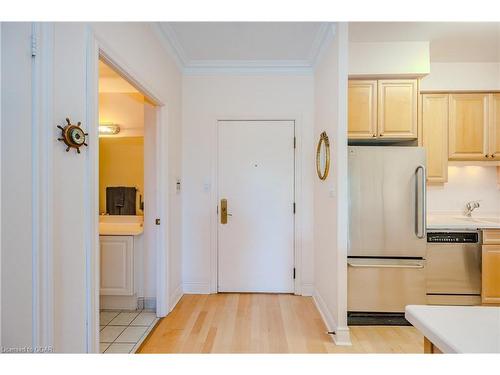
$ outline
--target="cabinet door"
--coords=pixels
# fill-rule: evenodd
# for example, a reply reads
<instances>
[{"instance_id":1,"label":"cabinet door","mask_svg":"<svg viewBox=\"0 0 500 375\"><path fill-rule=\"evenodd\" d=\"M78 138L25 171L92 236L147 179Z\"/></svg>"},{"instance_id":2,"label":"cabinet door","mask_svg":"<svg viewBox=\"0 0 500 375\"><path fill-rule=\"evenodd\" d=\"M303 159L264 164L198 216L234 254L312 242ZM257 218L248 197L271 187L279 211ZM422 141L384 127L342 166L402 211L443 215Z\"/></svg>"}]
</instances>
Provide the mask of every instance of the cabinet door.
<instances>
[{"instance_id":1,"label":"cabinet door","mask_svg":"<svg viewBox=\"0 0 500 375\"><path fill-rule=\"evenodd\" d=\"M348 90L348 138L353 139L368 139L376 137L377 127L377 81L371 80L350 80Z\"/></svg>"},{"instance_id":2,"label":"cabinet door","mask_svg":"<svg viewBox=\"0 0 500 375\"><path fill-rule=\"evenodd\" d=\"M427 167L427 178L428 182L443 183L447 181L448 161L448 102L449 98L448 94L423 94L422 99L422 144L426 151Z\"/></svg>"},{"instance_id":3,"label":"cabinet door","mask_svg":"<svg viewBox=\"0 0 500 375\"><path fill-rule=\"evenodd\" d=\"M490 97L490 117L489 140L489 153L490 157L494 160L500 160L500 94L492 94Z\"/></svg>"},{"instance_id":4,"label":"cabinet door","mask_svg":"<svg viewBox=\"0 0 500 375\"><path fill-rule=\"evenodd\" d=\"M391 139L416 139L418 135L417 128L417 106L418 96L417 98L418 87L417 80L378 80L378 136Z\"/></svg>"},{"instance_id":5,"label":"cabinet door","mask_svg":"<svg viewBox=\"0 0 500 375\"><path fill-rule=\"evenodd\" d=\"M133 236L100 236L100 295L133 295Z\"/></svg>"},{"instance_id":6,"label":"cabinet door","mask_svg":"<svg viewBox=\"0 0 500 375\"><path fill-rule=\"evenodd\" d=\"M500 303L500 245L483 245L482 250L482 303L493 303L497 304Z\"/></svg>"},{"instance_id":7,"label":"cabinet door","mask_svg":"<svg viewBox=\"0 0 500 375\"><path fill-rule=\"evenodd\" d=\"M488 94L468 94L450 94L449 123L449 158L453 160L488 160L487 153L487 148L488 116Z\"/></svg>"}]
</instances>

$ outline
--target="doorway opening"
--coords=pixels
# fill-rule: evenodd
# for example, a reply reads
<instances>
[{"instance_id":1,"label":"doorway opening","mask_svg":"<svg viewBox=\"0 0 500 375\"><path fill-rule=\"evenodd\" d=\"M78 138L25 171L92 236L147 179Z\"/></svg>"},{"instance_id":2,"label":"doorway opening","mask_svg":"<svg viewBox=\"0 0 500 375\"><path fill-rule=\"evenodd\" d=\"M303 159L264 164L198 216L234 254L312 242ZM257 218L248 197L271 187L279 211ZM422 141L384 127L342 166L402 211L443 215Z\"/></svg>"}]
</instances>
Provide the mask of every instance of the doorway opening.
<instances>
[{"instance_id":1,"label":"doorway opening","mask_svg":"<svg viewBox=\"0 0 500 375\"><path fill-rule=\"evenodd\" d=\"M152 100L123 77L106 60L100 59L98 67L99 163L99 263L99 351L106 353L126 353L135 352L158 320L156 306L157 269L156 264L158 237L156 221L158 215L157 136L157 107Z\"/></svg>"}]
</instances>

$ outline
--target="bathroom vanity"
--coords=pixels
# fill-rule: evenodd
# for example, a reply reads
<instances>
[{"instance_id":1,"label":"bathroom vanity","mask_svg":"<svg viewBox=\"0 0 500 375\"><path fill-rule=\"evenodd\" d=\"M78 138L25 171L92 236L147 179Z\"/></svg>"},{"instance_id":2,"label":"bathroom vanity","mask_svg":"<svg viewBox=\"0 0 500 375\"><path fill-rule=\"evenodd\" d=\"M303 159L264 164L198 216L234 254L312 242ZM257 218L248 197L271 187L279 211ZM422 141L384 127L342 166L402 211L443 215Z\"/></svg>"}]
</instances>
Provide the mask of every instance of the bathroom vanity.
<instances>
[{"instance_id":1,"label":"bathroom vanity","mask_svg":"<svg viewBox=\"0 0 500 375\"><path fill-rule=\"evenodd\" d=\"M138 299L142 294L141 280L143 245L143 216L129 216L101 215L99 222L100 244L100 304L102 309L136 309L139 303Z\"/></svg>"}]
</instances>

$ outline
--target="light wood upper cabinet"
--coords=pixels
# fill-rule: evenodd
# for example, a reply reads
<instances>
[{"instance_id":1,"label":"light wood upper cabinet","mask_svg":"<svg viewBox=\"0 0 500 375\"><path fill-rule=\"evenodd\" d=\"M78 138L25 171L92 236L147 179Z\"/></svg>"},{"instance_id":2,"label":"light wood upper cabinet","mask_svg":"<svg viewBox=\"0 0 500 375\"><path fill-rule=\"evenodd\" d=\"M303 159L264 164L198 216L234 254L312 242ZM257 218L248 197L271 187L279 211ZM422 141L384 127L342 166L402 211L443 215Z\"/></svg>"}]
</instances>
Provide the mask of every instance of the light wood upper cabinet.
<instances>
[{"instance_id":1,"label":"light wood upper cabinet","mask_svg":"<svg viewBox=\"0 0 500 375\"><path fill-rule=\"evenodd\" d=\"M448 163L448 108L449 94L424 94L422 97L422 145L425 149L427 162L427 182L443 183L447 181Z\"/></svg>"},{"instance_id":2,"label":"light wood upper cabinet","mask_svg":"<svg viewBox=\"0 0 500 375\"><path fill-rule=\"evenodd\" d=\"M417 138L417 101L418 89L417 80L378 80L378 136L384 138L413 139Z\"/></svg>"},{"instance_id":3,"label":"light wood upper cabinet","mask_svg":"<svg viewBox=\"0 0 500 375\"><path fill-rule=\"evenodd\" d=\"M464 94L450 94L449 123L449 159L454 160L488 160L488 146L487 142L489 125L489 107L488 94L478 93L470 93Z\"/></svg>"},{"instance_id":4,"label":"light wood upper cabinet","mask_svg":"<svg viewBox=\"0 0 500 375\"><path fill-rule=\"evenodd\" d=\"M363 139L376 137L377 127L377 81L373 80L350 80L348 87L348 137L352 139Z\"/></svg>"},{"instance_id":5,"label":"light wood upper cabinet","mask_svg":"<svg viewBox=\"0 0 500 375\"><path fill-rule=\"evenodd\" d=\"M349 80L348 101L348 139L416 139L418 135L417 131L418 81L414 79L402 80Z\"/></svg>"},{"instance_id":6,"label":"light wood upper cabinet","mask_svg":"<svg viewBox=\"0 0 500 375\"><path fill-rule=\"evenodd\" d=\"M491 94L490 99L490 115L489 138L489 154L491 159L496 160L500 160L500 94Z\"/></svg>"}]
</instances>

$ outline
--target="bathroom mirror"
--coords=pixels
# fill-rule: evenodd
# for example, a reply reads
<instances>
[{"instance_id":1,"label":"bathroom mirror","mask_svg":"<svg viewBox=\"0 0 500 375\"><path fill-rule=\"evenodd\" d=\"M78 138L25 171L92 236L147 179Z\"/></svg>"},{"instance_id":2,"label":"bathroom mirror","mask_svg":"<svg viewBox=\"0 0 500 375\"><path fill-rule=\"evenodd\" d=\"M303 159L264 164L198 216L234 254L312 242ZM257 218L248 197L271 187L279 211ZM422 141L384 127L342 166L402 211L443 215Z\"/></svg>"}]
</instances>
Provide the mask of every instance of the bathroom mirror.
<instances>
[{"instance_id":1,"label":"bathroom mirror","mask_svg":"<svg viewBox=\"0 0 500 375\"><path fill-rule=\"evenodd\" d=\"M328 176L330 167L330 148L328 135L324 132L322 132L319 140L317 145L316 160L316 167L318 176L321 180L325 180Z\"/></svg>"}]
</instances>

